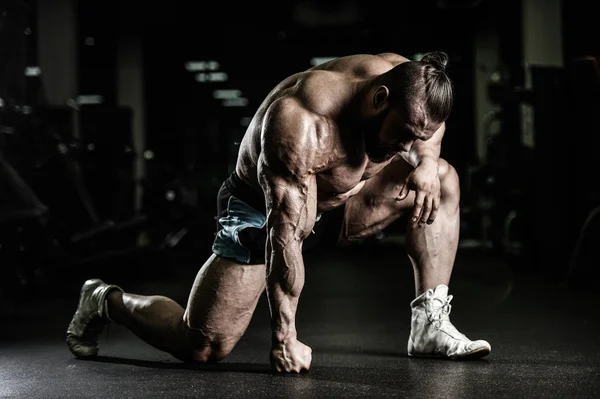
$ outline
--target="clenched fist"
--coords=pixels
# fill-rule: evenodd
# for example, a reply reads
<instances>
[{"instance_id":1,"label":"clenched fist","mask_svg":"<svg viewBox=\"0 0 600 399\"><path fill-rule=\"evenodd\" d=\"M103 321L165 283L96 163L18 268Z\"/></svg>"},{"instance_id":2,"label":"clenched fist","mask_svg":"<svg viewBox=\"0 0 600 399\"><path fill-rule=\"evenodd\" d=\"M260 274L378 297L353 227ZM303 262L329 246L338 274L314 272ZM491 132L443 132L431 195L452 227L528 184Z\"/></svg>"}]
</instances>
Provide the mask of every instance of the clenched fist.
<instances>
[{"instance_id":1,"label":"clenched fist","mask_svg":"<svg viewBox=\"0 0 600 399\"><path fill-rule=\"evenodd\" d=\"M291 340L283 343L274 343L271 350L270 359L272 369L277 372L288 373L298 373L309 370L312 358L312 349L306 345L297 340Z\"/></svg>"}]
</instances>

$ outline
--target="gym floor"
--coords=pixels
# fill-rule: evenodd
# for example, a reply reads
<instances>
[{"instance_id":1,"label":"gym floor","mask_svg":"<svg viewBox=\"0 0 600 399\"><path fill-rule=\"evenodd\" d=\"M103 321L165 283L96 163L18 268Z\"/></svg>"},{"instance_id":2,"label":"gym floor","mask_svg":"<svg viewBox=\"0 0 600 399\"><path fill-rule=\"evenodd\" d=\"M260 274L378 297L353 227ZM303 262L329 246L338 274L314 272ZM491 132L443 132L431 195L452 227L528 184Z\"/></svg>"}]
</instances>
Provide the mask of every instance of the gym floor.
<instances>
[{"instance_id":1,"label":"gym floor","mask_svg":"<svg viewBox=\"0 0 600 399\"><path fill-rule=\"evenodd\" d=\"M322 397L532 398L537 397L600 398L599 295L594 284L579 288L518 269L508 261L478 250L460 249L450 287L453 296L451 319L457 328L472 339L486 339L491 343L492 353L483 359L461 362L446 360L408 358L406 352L410 323L409 305L414 293L411 266L400 245L364 244L323 252L313 252L306 256L306 282L297 315L298 337L313 348L312 370L299 375L279 375L271 373L269 365L269 320L268 307L264 295L246 333L228 358L215 365L186 365L146 344L121 326L113 324L101 334L99 358L79 361L70 354L64 341L66 328L76 307L80 285L87 277L100 277L133 293L166 295L184 305L198 266L205 260L200 257L150 256L127 260L125 265L110 262L101 272L88 270L68 270L62 282L56 281L37 293L4 303L0 321L0 398L131 398Z\"/></svg>"}]
</instances>

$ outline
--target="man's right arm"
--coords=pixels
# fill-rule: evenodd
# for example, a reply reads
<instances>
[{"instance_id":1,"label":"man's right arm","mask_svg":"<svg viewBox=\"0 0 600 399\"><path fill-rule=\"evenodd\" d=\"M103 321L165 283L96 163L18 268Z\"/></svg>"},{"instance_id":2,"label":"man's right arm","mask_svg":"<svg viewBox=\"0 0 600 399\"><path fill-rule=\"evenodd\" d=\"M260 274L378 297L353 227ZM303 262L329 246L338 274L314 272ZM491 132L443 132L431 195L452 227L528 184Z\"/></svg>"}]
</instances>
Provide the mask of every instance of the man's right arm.
<instances>
[{"instance_id":1,"label":"man's right arm","mask_svg":"<svg viewBox=\"0 0 600 399\"><path fill-rule=\"evenodd\" d=\"M309 369L311 360L311 349L297 340L295 319L299 298L304 285L304 263L302 253L302 242L311 232L315 224L317 202L316 177L310 165L310 145L304 138L307 133L302 130L308 125L296 111L292 113L281 109L281 105L276 105L266 119L268 121L263 132L263 146L258 167L259 180L265 195L267 215L267 239L265 253L267 272L267 294L271 314L272 336L271 362L274 369L281 372L298 372Z\"/></svg>"}]
</instances>

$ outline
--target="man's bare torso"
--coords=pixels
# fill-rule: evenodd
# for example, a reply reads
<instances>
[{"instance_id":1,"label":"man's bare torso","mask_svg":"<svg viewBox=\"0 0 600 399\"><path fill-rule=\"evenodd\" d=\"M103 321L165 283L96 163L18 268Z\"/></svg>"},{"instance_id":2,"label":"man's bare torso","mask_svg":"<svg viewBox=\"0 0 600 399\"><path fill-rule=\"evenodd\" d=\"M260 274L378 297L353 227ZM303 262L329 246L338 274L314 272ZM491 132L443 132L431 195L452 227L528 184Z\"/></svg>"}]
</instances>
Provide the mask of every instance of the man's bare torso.
<instances>
[{"instance_id":1,"label":"man's bare torso","mask_svg":"<svg viewBox=\"0 0 600 399\"><path fill-rule=\"evenodd\" d=\"M344 111L353 94L352 90L356 82L386 72L398 64L409 60L397 54L386 53L378 55L357 55L340 58L291 76L284 80L271 91L262 103L247 130L241 144L236 167L236 171L240 178L260 191L257 173L257 166L262 149L261 142L264 118L270 106L277 100L288 99L291 107L297 104L310 114L305 123L313 124L318 133L315 140L306 140L305 151L312 151L316 156L316 174L318 197L317 207L319 211L332 209L346 202L348 198L358 193L366 181L384 168L391 160L380 163L372 163L366 155L361 133L352 122L352 115L344 115ZM290 137L289 140L305 140L305 137ZM292 129L290 135L298 135Z\"/></svg>"}]
</instances>

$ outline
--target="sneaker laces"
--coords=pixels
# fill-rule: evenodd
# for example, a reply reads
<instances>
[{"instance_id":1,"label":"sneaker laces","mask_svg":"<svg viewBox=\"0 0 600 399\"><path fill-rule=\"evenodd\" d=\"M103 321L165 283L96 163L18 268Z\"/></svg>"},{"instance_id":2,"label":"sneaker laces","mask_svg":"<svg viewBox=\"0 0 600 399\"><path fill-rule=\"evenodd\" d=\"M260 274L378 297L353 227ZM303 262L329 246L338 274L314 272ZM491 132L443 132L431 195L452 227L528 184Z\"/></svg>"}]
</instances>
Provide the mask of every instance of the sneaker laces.
<instances>
[{"instance_id":1,"label":"sneaker laces","mask_svg":"<svg viewBox=\"0 0 600 399\"><path fill-rule=\"evenodd\" d=\"M473 341L457 330L450 320L452 295L443 295L435 296L433 291L428 291L423 298L413 304L413 316L408 348L410 355L439 356L453 358L459 358L479 352L484 355L490 351L485 352L487 342Z\"/></svg>"},{"instance_id":2,"label":"sneaker laces","mask_svg":"<svg viewBox=\"0 0 600 399\"><path fill-rule=\"evenodd\" d=\"M433 324L439 329L442 325L445 320L449 320L449 316L452 307L450 303L453 297L452 295L448 295L443 301L442 298L434 298L432 303L436 303L438 301L442 301L441 306L435 307L428 313L428 317L429 321Z\"/></svg>"},{"instance_id":3,"label":"sneaker laces","mask_svg":"<svg viewBox=\"0 0 600 399\"><path fill-rule=\"evenodd\" d=\"M450 322L449 316L452 307L450 303L454 296L448 295L445 299L439 298L435 298L434 300L442 301L442 305L434 308L428 313L428 317L429 321L433 324L435 328L444 332L456 339L465 340L469 340L466 336L457 330L455 326Z\"/></svg>"}]
</instances>

